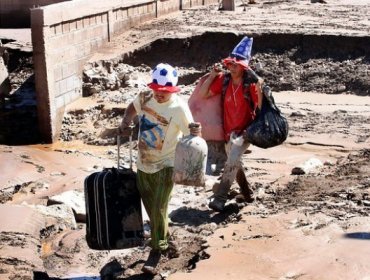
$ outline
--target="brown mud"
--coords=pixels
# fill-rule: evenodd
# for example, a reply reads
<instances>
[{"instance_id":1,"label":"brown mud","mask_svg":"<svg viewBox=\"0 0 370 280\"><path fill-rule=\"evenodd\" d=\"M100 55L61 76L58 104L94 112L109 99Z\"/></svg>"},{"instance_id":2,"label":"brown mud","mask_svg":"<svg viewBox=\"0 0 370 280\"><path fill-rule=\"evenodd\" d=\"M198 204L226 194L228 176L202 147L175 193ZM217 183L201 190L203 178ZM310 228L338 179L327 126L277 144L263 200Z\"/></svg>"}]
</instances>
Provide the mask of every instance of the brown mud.
<instances>
[{"instance_id":1,"label":"brown mud","mask_svg":"<svg viewBox=\"0 0 370 280\"><path fill-rule=\"evenodd\" d=\"M262 1L244 8L240 2L235 12L220 11L214 6L190 9L139 26L118 37L105 49L93 56L84 74L85 97L67 107L59 142L52 145L40 145L37 127L32 65L29 52L14 51L10 53L12 94L6 98L5 108L0 110L0 155L2 163L0 169L1 235L0 279L60 279L202 279L206 277L216 279L363 279L370 276L367 247L369 241L370 163L369 31L368 17L370 6L366 1L333 1L323 4L306 1ZM225 213L213 213L207 206L213 184L219 180L217 176L208 176L205 188L176 185L170 206L171 238L181 250L178 258L162 258L159 275L153 277L141 273L141 268L149 252L148 246L118 251L96 251L88 248L85 239L85 223L79 219L74 223L65 218L46 216L28 206L33 205L54 207L51 196L72 190L83 190L83 179L93 171L116 165L116 139L102 136L105 131L116 127L127 105L145 86L150 78L150 68L164 60L179 69L183 98L188 98L200 77L206 73L208 67L226 56L243 35L254 36L252 66L272 88L277 104L289 121L290 131L287 141L281 146L265 150L254 147L243 158L248 179L254 191L255 202L246 203L238 199L239 189L234 184ZM120 89L109 90L105 87L106 75L91 78L89 70L105 69L108 60L113 62L114 70L123 77ZM292 174L292 169L313 158L320 160L323 164L304 174ZM129 164L128 142L123 146L122 163ZM133 155L135 160L136 150L135 141Z\"/></svg>"}]
</instances>

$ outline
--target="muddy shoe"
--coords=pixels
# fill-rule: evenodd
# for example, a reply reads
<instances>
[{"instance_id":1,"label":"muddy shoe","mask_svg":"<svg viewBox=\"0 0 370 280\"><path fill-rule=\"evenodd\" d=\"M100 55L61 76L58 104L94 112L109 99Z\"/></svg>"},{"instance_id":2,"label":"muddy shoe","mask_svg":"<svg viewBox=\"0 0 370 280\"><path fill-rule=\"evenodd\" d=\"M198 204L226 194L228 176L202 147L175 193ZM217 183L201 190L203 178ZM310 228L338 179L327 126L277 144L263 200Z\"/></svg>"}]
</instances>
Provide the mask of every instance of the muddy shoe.
<instances>
[{"instance_id":1,"label":"muddy shoe","mask_svg":"<svg viewBox=\"0 0 370 280\"><path fill-rule=\"evenodd\" d=\"M147 260L142 268L142 272L143 272L147 274L156 275L158 272L158 267L161 257L161 252L156 250L151 250L149 256Z\"/></svg>"},{"instance_id":2,"label":"muddy shoe","mask_svg":"<svg viewBox=\"0 0 370 280\"><path fill-rule=\"evenodd\" d=\"M209 203L208 207L217 212L221 212L223 211L225 206L225 202L220 200L216 198L215 198L210 202Z\"/></svg>"},{"instance_id":3,"label":"muddy shoe","mask_svg":"<svg viewBox=\"0 0 370 280\"><path fill-rule=\"evenodd\" d=\"M220 184L221 183L217 182L212 186L212 189L213 193L218 193L220 188Z\"/></svg>"},{"instance_id":4,"label":"muddy shoe","mask_svg":"<svg viewBox=\"0 0 370 280\"><path fill-rule=\"evenodd\" d=\"M251 203L255 200L253 192L250 190L246 190L248 191L243 191L235 196L235 199L237 203Z\"/></svg>"},{"instance_id":5,"label":"muddy shoe","mask_svg":"<svg viewBox=\"0 0 370 280\"><path fill-rule=\"evenodd\" d=\"M245 175L243 171L239 169L236 175L236 180L239 186L245 202L250 203L254 201L254 197L253 192L250 185L247 180Z\"/></svg>"}]
</instances>

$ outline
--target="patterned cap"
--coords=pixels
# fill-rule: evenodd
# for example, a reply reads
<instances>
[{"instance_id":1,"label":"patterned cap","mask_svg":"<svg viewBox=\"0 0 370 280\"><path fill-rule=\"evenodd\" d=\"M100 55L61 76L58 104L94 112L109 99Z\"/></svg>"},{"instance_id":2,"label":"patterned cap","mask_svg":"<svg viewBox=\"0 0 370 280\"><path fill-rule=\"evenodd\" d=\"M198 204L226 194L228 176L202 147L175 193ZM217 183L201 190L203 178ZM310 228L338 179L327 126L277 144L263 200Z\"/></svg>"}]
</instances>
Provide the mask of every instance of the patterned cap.
<instances>
[{"instance_id":1,"label":"patterned cap","mask_svg":"<svg viewBox=\"0 0 370 280\"><path fill-rule=\"evenodd\" d=\"M148 86L152 89L157 91L161 91L165 92L172 93L180 91L179 87L176 86L178 81L178 74L176 70L170 65L166 63L160 63L153 69L152 74L152 81Z\"/></svg>"},{"instance_id":2,"label":"patterned cap","mask_svg":"<svg viewBox=\"0 0 370 280\"><path fill-rule=\"evenodd\" d=\"M223 62L225 65L231 62L234 62L244 67L244 68L248 68L248 64L250 59L251 59L251 53L253 42L253 38L248 38L246 35L236 46L231 53L228 58L224 59Z\"/></svg>"}]
</instances>

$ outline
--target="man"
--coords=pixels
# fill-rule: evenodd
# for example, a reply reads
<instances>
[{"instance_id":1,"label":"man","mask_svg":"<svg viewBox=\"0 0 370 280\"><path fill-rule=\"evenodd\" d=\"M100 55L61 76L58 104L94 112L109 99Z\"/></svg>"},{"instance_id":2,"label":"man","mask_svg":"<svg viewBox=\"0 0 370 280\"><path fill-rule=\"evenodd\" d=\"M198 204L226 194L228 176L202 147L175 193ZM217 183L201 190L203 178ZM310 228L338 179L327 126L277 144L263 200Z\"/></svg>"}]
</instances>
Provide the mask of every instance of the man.
<instances>
[{"instance_id":1,"label":"man","mask_svg":"<svg viewBox=\"0 0 370 280\"><path fill-rule=\"evenodd\" d=\"M137 184L146 210L150 219L151 235L150 245L152 249L147 260L142 269L144 273L157 274L157 266L160 260L162 254L173 248L169 248L168 233L168 205L174 183L172 178L174 165L175 149L177 143L182 134L189 134L189 124L193 122L193 118L186 102L182 101L180 97L176 93L181 90L177 86L178 78L177 71L170 64L159 63L152 72L152 82L148 85L152 92L139 94L135 100L130 104L126 110L119 129L120 135L127 135L130 130L130 124L137 115L139 119L138 152L137 169Z\"/></svg>"},{"instance_id":2,"label":"man","mask_svg":"<svg viewBox=\"0 0 370 280\"><path fill-rule=\"evenodd\" d=\"M223 105L223 126L227 157L220 183L213 188L214 196L208 206L215 211L219 212L223 210L228 197L228 193L235 178L241 189L246 201L253 201L252 192L246 179L241 161L241 157L247 150L250 144L244 139L245 130L254 118L257 110L261 108L262 104L262 96L261 85L262 81L250 68L248 64L251 56L251 50L253 42L253 38L244 37L234 49L228 58L223 60L223 64L227 69L229 74L223 73L218 65L214 67L200 89L200 93L204 98L208 98L218 94L222 94Z\"/></svg>"}]
</instances>

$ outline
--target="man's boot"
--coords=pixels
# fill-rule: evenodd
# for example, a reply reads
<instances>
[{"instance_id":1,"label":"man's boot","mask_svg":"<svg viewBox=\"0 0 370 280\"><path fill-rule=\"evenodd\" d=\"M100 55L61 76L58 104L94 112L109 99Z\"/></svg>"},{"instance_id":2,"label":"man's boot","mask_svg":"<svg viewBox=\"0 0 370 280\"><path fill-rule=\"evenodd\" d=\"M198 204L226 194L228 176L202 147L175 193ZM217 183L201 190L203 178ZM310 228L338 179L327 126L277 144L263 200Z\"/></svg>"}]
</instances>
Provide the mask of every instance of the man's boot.
<instances>
[{"instance_id":1,"label":"man's boot","mask_svg":"<svg viewBox=\"0 0 370 280\"><path fill-rule=\"evenodd\" d=\"M254 201L253 192L247 180L244 172L243 169L238 169L236 176L236 180L241 190L242 195L243 195L246 202L250 203Z\"/></svg>"},{"instance_id":2,"label":"man's boot","mask_svg":"<svg viewBox=\"0 0 370 280\"><path fill-rule=\"evenodd\" d=\"M214 197L209 203L208 205L209 207L210 208L216 212L222 212L224 209L226 201L224 201L216 197Z\"/></svg>"},{"instance_id":3,"label":"man's boot","mask_svg":"<svg viewBox=\"0 0 370 280\"><path fill-rule=\"evenodd\" d=\"M212 200L209 202L208 207L217 212L221 212L224 210L225 204L226 203L231 184L227 181L221 179L221 183L216 183L213 187L214 196Z\"/></svg>"},{"instance_id":4,"label":"man's boot","mask_svg":"<svg viewBox=\"0 0 370 280\"><path fill-rule=\"evenodd\" d=\"M150 252L150 253L147 260L142 268L142 270L143 272L148 274L155 275L158 273L158 267L161 257L161 252L157 250L153 250L153 248Z\"/></svg>"}]
</instances>

